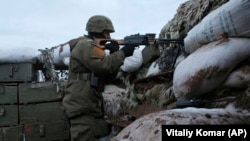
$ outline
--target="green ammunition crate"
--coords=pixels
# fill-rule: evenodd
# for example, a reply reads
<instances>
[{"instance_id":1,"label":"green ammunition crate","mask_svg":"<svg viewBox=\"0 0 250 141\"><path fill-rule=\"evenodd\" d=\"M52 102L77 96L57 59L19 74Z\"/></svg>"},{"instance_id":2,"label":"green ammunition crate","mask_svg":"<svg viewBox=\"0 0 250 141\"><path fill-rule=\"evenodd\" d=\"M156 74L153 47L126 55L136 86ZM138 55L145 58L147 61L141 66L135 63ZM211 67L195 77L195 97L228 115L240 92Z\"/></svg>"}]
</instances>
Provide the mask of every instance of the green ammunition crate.
<instances>
[{"instance_id":1,"label":"green ammunition crate","mask_svg":"<svg viewBox=\"0 0 250 141\"><path fill-rule=\"evenodd\" d=\"M39 103L29 104L19 105L19 114L20 124L26 123L30 123L47 122L52 121L65 120L65 115L62 110L61 107L61 102L48 102L46 103Z\"/></svg>"},{"instance_id":2,"label":"green ammunition crate","mask_svg":"<svg viewBox=\"0 0 250 141\"><path fill-rule=\"evenodd\" d=\"M0 127L3 126L8 126L17 125L18 123L18 106L16 105L0 105Z\"/></svg>"},{"instance_id":3,"label":"green ammunition crate","mask_svg":"<svg viewBox=\"0 0 250 141\"><path fill-rule=\"evenodd\" d=\"M0 129L0 141L3 141L3 132L1 126Z\"/></svg>"},{"instance_id":4,"label":"green ammunition crate","mask_svg":"<svg viewBox=\"0 0 250 141\"><path fill-rule=\"evenodd\" d=\"M70 141L70 136L69 125L64 121L57 121L53 122L49 122L32 124L25 124L16 126L2 127L0 129L0 141Z\"/></svg>"},{"instance_id":5,"label":"green ammunition crate","mask_svg":"<svg viewBox=\"0 0 250 141\"><path fill-rule=\"evenodd\" d=\"M10 83L12 84L4 83L0 83L0 105L3 104L14 104L18 102L17 95L17 83Z\"/></svg>"},{"instance_id":6,"label":"green ammunition crate","mask_svg":"<svg viewBox=\"0 0 250 141\"><path fill-rule=\"evenodd\" d=\"M52 82L41 82L39 83L20 83L18 87L19 89L19 103L25 103L42 102L54 101L59 100L57 101L61 100L61 99L57 93L56 90L56 86L53 85Z\"/></svg>"},{"instance_id":7,"label":"green ammunition crate","mask_svg":"<svg viewBox=\"0 0 250 141\"><path fill-rule=\"evenodd\" d=\"M68 141L70 140L69 135L70 137L69 125L64 121L56 121L52 122L48 122L42 123L42 122L35 124L24 124L24 133L25 141Z\"/></svg>"},{"instance_id":8,"label":"green ammunition crate","mask_svg":"<svg viewBox=\"0 0 250 141\"><path fill-rule=\"evenodd\" d=\"M24 82L35 81L36 79L36 72L33 64L29 63L23 63L19 64L1 64L0 67L0 82Z\"/></svg>"},{"instance_id":9,"label":"green ammunition crate","mask_svg":"<svg viewBox=\"0 0 250 141\"><path fill-rule=\"evenodd\" d=\"M11 126L9 127L4 127L0 128L0 141L25 141L25 138L23 138L23 135L22 131L23 127L21 126Z\"/></svg>"},{"instance_id":10,"label":"green ammunition crate","mask_svg":"<svg viewBox=\"0 0 250 141\"><path fill-rule=\"evenodd\" d=\"M46 82L37 82L37 72L34 65L30 63L20 63L16 64L0 64L0 141L70 141L69 133L70 134L68 122L64 113L61 107L62 100L61 96L57 94L56 86L52 84L52 81Z\"/></svg>"}]
</instances>

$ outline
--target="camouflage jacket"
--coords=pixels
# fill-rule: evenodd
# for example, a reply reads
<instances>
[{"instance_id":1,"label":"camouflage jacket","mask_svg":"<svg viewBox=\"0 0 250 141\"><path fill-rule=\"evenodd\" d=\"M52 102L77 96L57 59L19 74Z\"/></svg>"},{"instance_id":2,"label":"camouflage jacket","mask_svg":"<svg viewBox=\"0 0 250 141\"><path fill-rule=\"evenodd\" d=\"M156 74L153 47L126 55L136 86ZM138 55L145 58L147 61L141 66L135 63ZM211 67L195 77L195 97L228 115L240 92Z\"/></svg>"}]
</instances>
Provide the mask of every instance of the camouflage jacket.
<instances>
[{"instance_id":1,"label":"camouflage jacket","mask_svg":"<svg viewBox=\"0 0 250 141\"><path fill-rule=\"evenodd\" d=\"M122 65L125 58L124 53L120 51L115 52L109 55L99 56L94 53L95 47L93 39L89 38L85 36L85 37L79 39L79 40L72 50L70 58L69 75L69 79L66 87L65 94L63 101L63 106L66 113L68 117L73 117L78 115L85 114L91 115L95 117L99 117L103 116L102 105L103 98L101 92L90 86L90 81L87 74L96 73L100 79L105 79L105 76L115 76L119 70L121 65Z\"/></svg>"}]
</instances>

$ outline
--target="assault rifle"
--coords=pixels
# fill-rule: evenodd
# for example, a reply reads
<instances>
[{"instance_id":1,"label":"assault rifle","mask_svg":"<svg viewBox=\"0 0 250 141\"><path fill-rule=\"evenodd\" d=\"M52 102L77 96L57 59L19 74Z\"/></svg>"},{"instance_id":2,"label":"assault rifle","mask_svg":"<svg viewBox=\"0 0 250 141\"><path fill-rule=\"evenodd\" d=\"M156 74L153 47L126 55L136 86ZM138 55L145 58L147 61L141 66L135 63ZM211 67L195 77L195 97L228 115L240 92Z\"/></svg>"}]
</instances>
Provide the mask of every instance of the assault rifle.
<instances>
[{"instance_id":1,"label":"assault rifle","mask_svg":"<svg viewBox=\"0 0 250 141\"><path fill-rule=\"evenodd\" d=\"M95 41L95 45L102 48L106 48L103 46L108 42L115 41L120 45L131 45L135 46L144 45L162 45L172 43L181 44L179 45L184 45L184 40L182 39L160 39L155 38L155 34L153 33L148 33L144 35L140 35L139 33L133 35L127 36L123 39L117 39L119 40L111 39L103 39L97 38Z\"/></svg>"}]
</instances>

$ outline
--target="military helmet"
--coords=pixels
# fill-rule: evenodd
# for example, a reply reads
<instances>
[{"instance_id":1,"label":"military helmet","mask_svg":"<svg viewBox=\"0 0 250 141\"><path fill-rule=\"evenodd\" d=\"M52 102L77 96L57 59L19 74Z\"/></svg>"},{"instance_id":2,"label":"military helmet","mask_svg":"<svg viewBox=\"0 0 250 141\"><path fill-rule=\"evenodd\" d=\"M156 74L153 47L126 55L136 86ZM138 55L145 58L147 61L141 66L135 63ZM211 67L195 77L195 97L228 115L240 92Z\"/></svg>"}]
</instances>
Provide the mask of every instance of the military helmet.
<instances>
[{"instance_id":1,"label":"military helmet","mask_svg":"<svg viewBox=\"0 0 250 141\"><path fill-rule=\"evenodd\" d=\"M86 31L91 32L95 32L100 33L104 31L105 30L110 31L108 32L113 32L115 31L111 20L107 17L100 15L94 15L96 16L92 16L88 21L86 25Z\"/></svg>"}]
</instances>

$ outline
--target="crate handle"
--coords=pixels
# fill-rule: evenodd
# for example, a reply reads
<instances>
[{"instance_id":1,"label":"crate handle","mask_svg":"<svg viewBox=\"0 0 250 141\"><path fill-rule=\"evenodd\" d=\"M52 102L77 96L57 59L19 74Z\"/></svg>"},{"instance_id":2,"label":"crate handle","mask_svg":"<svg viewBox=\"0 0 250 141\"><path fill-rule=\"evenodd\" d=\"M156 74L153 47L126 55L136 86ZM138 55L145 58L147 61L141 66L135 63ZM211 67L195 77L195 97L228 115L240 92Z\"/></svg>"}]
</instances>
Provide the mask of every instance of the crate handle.
<instances>
[{"instance_id":1,"label":"crate handle","mask_svg":"<svg viewBox=\"0 0 250 141\"><path fill-rule=\"evenodd\" d=\"M10 69L9 73L10 71L9 77L13 77L14 75L14 66L12 65L11 64Z\"/></svg>"},{"instance_id":2,"label":"crate handle","mask_svg":"<svg viewBox=\"0 0 250 141\"><path fill-rule=\"evenodd\" d=\"M10 71L9 77L13 77L14 76L14 72L18 72L18 66L16 65L12 65L11 64L10 69L9 73Z\"/></svg>"},{"instance_id":3,"label":"crate handle","mask_svg":"<svg viewBox=\"0 0 250 141\"><path fill-rule=\"evenodd\" d=\"M5 109L2 107L0 107L0 116L4 116L5 114Z\"/></svg>"},{"instance_id":4,"label":"crate handle","mask_svg":"<svg viewBox=\"0 0 250 141\"><path fill-rule=\"evenodd\" d=\"M45 137L45 128L44 124L40 124L39 127L39 131L40 137Z\"/></svg>"},{"instance_id":5,"label":"crate handle","mask_svg":"<svg viewBox=\"0 0 250 141\"><path fill-rule=\"evenodd\" d=\"M4 85L0 85L0 94L5 94L5 86Z\"/></svg>"}]
</instances>

